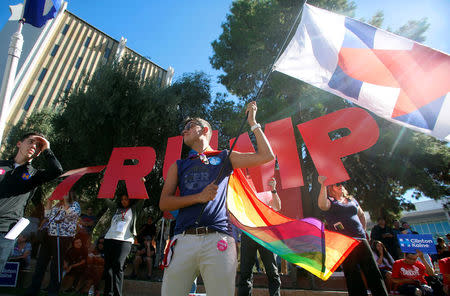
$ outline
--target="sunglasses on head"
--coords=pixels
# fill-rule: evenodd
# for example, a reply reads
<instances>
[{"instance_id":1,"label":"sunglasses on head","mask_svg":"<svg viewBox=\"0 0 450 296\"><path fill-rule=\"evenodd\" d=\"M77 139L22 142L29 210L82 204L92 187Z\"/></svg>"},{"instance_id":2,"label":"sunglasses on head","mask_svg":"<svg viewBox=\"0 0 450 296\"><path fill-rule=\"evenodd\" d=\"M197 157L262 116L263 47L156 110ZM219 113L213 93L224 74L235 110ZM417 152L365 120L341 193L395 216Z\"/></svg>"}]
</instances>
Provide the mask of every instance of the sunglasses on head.
<instances>
[{"instance_id":1,"label":"sunglasses on head","mask_svg":"<svg viewBox=\"0 0 450 296\"><path fill-rule=\"evenodd\" d=\"M199 122L193 121L189 121L185 126L183 130L188 130L192 128L192 126L196 125L202 127L203 127Z\"/></svg>"}]
</instances>

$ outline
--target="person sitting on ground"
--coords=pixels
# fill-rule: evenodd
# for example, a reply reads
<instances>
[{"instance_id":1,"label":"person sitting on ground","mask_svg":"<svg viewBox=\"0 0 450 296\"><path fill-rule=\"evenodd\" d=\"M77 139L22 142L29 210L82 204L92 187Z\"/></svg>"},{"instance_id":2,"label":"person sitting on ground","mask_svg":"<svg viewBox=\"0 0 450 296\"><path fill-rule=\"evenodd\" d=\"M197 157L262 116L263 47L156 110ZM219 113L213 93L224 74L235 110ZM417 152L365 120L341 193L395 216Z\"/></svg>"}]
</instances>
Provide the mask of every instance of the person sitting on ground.
<instances>
[{"instance_id":1,"label":"person sitting on ground","mask_svg":"<svg viewBox=\"0 0 450 296\"><path fill-rule=\"evenodd\" d=\"M97 218L93 212L93 210L91 206L86 209L86 213L81 215L80 218L79 222L80 228L77 235L82 239L82 242L84 246L88 247L88 244L91 240L92 233L96 224L97 220Z\"/></svg>"},{"instance_id":2,"label":"person sitting on ground","mask_svg":"<svg viewBox=\"0 0 450 296\"><path fill-rule=\"evenodd\" d=\"M82 293L88 293L91 287L94 286L94 295L100 295L99 285L102 278L103 273L104 269L104 238L99 238L96 244L89 253L87 259L87 263L86 270L80 280L79 284L76 289Z\"/></svg>"},{"instance_id":3,"label":"person sitting on ground","mask_svg":"<svg viewBox=\"0 0 450 296\"><path fill-rule=\"evenodd\" d=\"M385 282L386 286L390 291L389 287L390 287L392 271L392 267L394 263L394 260L382 242L377 240L374 240L371 245L372 250L374 255L374 258Z\"/></svg>"},{"instance_id":4,"label":"person sitting on ground","mask_svg":"<svg viewBox=\"0 0 450 296\"><path fill-rule=\"evenodd\" d=\"M437 240L438 244L436 246L437 254L437 258L438 260L441 259L448 257L450 257L450 252L447 245L442 237L438 237Z\"/></svg>"},{"instance_id":5,"label":"person sitting on ground","mask_svg":"<svg viewBox=\"0 0 450 296\"><path fill-rule=\"evenodd\" d=\"M425 278L426 275L430 276L434 276L434 271L433 269L424 258L424 254L418 249L416 253L405 253L405 258L395 261L392 270L392 283L398 286L396 289L400 294L415 296L415 295L432 296L433 294L433 289L428 284ZM423 263L419 262L418 259L419 257Z\"/></svg>"},{"instance_id":6,"label":"person sitting on ground","mask_svg":"<svg viewBox=\"0 0 450 296\"><path fill-rule=\"evenodd\" d=\"M64 262L64 269L65 275L63 279L62 286L64 291L68 286L70 290L76 290L74 289L78 284L79 280L85 271L87 258L87 249L83 246L81 238L76 237L73 242L72 246L65 255Z\"/></svg>"},{"instance_id":7,"label":"person sitting on ground","mask_svg":"<svg viewBox=\"0 0 450 296\"><path fill-rule=\"evenodd\" d=\"M139 268L141 264L145 263L146 267L147 275L147 279L151 279L154 259L155 253L155 249L152 244L152 237L147 235L144 238L143 242L139 244L138 248L136 252L133 264L133 270L131 278L136 278L138 273Z\"/></svg>"},{"instance_id":8,"label":"person sitting on ground","mask_svg":"<svg viewBox=\"0 0 450 296\"><path fill-rule=\"evenodd\" d=\"M18 237L13 250L11 253L11 255L8 259L8 261L13 262L19 262L20 264L20 268L23 269L28 268L30 264L32 247L28 240L26 236L22 234L21 233Z\"/></svg>"},{"instance_id":9,"label":"person sitting on ground","mask_svg":"<svg viewBox=\"0 0 450 296\"><path fill-rule=\"evenodd\" d=\"M450 295L450 257L448 257L439 260L439 269L443 277L443 290L446 295Z\"/></svg>"},{"instance_id":10,"label":"person sitting on ground","mask_svg":"<svg viewBox=\"0 0 450 296\"><path fill-rule=\"evenodd\" d=\"M149 236L151 237L151 241L152 240L155 238L156 234L156 227L153 221L152 217L149 216L147 220L147 223L141 227L137 235L138 241L139 243L143 243L144 241L144 237Z\"/></svg>"}]
</instances>

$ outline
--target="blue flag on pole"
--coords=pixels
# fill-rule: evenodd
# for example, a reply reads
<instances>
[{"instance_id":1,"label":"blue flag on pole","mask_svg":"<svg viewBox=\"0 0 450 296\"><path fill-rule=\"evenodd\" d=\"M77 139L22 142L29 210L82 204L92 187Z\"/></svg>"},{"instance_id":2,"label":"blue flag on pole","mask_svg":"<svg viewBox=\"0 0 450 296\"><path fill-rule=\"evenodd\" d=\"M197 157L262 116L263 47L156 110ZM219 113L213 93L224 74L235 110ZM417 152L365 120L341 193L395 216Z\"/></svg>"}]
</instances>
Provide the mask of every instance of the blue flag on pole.
<instances>
[{"instance_id":1,"label":"blue flag on pole","mask_svg":"<svg viewBox=\"0 0 450 296\"><path fill-rule=\"evenodd\" d=\"M26 0L23 17L25 19L25 23L28 23L35 27L39 28L45 25L48 20L54 18L57 14L62 4L62 0Z\"/></svg>"}]
</instances>

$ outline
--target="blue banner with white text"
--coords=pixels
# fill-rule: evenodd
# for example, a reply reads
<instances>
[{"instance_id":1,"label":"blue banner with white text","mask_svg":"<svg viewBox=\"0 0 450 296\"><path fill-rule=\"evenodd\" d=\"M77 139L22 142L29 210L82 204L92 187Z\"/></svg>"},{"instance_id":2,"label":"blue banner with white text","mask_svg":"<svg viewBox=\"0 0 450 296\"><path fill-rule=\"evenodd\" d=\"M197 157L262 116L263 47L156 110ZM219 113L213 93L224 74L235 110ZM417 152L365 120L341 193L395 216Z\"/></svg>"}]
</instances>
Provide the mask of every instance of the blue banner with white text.
<instances>
[{"instance_id":1,"label":"blue banner with white text","mask_svg":"<svg viewBox=\"0 0 450 296\"><path fill-rule=\"evenodd\" d=\"M418 234L400 234L396 237L398 237L398 241L400 245L401 251L405 253L416 253L417 249L427 254L437 254L437 252L433 238L431 234L426 234L422 235Z\"/></svg>"}]
</instances>

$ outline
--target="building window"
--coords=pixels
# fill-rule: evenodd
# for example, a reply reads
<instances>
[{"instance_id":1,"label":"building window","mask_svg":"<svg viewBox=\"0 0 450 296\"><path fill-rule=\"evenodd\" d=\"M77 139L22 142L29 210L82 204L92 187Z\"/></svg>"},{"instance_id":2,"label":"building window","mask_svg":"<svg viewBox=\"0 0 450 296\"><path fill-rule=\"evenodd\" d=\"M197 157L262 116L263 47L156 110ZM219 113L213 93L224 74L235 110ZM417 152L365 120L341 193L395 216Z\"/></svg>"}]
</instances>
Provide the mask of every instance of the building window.
<instances>
[{"instance_id":1,"label":"building window","mask_svg":"<svg viewBox=\"0 0 450 296\"><path fill-rule=\"evenodd\" d=\"M145 77L146 72L146 68L143 68L141 74L141 78L144 79Z\"/></svg>"},{"instance_id":2,"label":"building window","mask_svg":"<svg viewBox=\"0 0 450 296\"><path fill-rule=\"evenodd\" d=\"M65 25L61 33L63 34L61 35L65 35L67 32L69 28L69 24L65 24Z\"/></svg>"},{"instance_id":3,"label":"building window","mask_svg":"<svg viewBox=\"0 0 450 296\"><path fill-rule=\"evenodd\" d=\"M33 101L35 96L33 95L29 95L29 96L24 106L24 110L27 111L28 111Z\"/></svg>"},{"instance_id":4,"label":"building window","mask_svg":"<svg viewBox=\"0 0 450 296\"><path fill-rule=\"evenodd\" d=\"M55 45L51 53L51 56L55 56L59 48L59 45Z\"/></svg>"},{"instance_id":5,"label":"building window","mask_svg":"<svg viewBox=\"0 0 450 296\"><path fill-rule=\"evenodd\" d=\"M81 57L79 57L76 63L75 68L78 69L79 69L80 66L82 62L83 58Z\"/></svg>"},{"instance_id":6,"label":"building window","mask_svg":"<svg viewBox=\"0 0 450 296\"><path fill-rule=\"evenodd\" d=\"M161 85L162 83L163 76L163 72L160 70L158 70L158 84Z\"/></svg>"},{"instance_id":7,"label":"building window","mask_svg":"<svg viewBox=\"0 0 450 296\"><path fill-rule=\"evenodd\" d=\"M111 51L111 49L109 48L107 48L105 49L104 58L108 59L110 55Z\"/></svg>"},{"instance_id":8,"label":"building window","mask_svg":"<svg viewBox=\"0 0 450 296\"><path fill-rule=\"evenodd\" d=\"M73 82L72 80L69 80L66 86L65 91L65 92L69 92Z\"/></svg>"},{"instance_id":9,"label":"building window","mask_svg":"<svg viewBox=\"0 0 450 296\"><path fill-rule=\"evenodd\" d=\"M91 39L91 37L87 37L86 41L84 45L86 47L88 47L90 43Z\"/></svg>"},{"instance_id":10,"label":"building window","mask_svg":"<svg viewBox=\"0 0 450 296\"><path fill-rule=\"evenodd\" d=\"M47 68L43 68L38 78L38 81L42 82L47 72Z\"/></svg>"}]
</instances>

